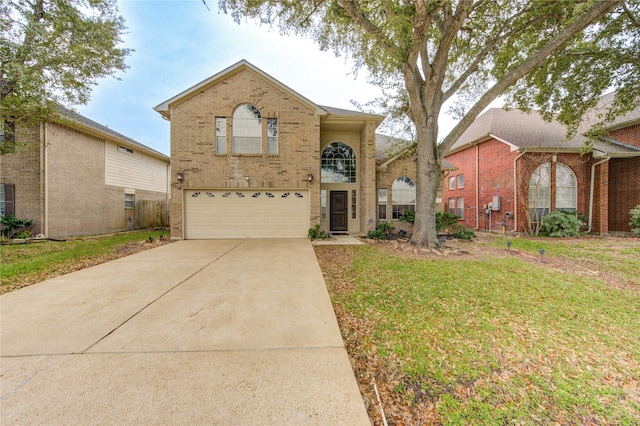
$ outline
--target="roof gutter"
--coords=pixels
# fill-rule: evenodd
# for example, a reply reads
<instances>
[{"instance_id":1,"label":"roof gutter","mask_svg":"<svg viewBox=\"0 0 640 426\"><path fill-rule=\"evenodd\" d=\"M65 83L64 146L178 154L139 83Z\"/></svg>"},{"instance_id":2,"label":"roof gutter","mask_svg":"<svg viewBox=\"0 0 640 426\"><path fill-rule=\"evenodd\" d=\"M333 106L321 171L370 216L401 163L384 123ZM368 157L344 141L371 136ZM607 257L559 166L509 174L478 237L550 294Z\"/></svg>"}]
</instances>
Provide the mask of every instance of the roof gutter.
<instances>
[{"instance_id":1,"label":"roof gutter","mask_svg":"<svg viewBox=\"0 0 640 426\"><path fill-rule=\"evenodd\" d=\"M517 182L517 160L521 158L524 154L528 153L526 147L513 161L513 171L514 193L514 210L513 214L514 220L514 226L512 232L517 232L518 226L518 204L517 191L518 187Z\"/></svg>"},{"instance_id":2,"label":"roof gutter","mask_svg":"<svg viewBox=\"0 0 640 426\"><path fill-rule=\"evenodd\" d=\"M591 172L589 202L589 207L588 228L586 233L590 233L592 229L593 204L594 193L595 179L595 167L610 160L609 155L602 160L598 162L593 164L591 168Z\"/></svg>"}]
</instances>

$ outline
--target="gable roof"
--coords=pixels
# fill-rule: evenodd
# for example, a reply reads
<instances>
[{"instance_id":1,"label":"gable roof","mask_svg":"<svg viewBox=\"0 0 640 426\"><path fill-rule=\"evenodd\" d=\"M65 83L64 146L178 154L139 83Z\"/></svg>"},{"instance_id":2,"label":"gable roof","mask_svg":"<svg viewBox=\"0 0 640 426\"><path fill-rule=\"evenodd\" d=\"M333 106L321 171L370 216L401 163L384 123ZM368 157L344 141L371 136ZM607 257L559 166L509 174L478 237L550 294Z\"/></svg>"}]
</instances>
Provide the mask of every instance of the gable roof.
<instances>
[{"instance_id":1,"label":"gable roof","mask_svg":"<svg viewBox=\"0 0 640 426\"><path fill-rule=\"evenodd\" d=\"M395 153L391 153L391 148L399 143L407 142L401 139L378 133L376 133L376 162L378 171L383 171L393 162L407 155L410 149L408 148ZM458 168L444 158L441 163L441 170L446 171L457 170Z\"/></svg>"},{"instance_id":2,"label":"gable roof","mask_svg":"<svg viewBox=\"0 0 640 426\"><path fill-rule=\"evenodd\" d=\"M215 84L220 81L242 70L249 70L275 85L288 92L310 107L315 110L317 115L326 115L327 111L321 108L311 101L258 68L244 59L200 82L156 106L154 110L160 113L166 119L170 119L170 107L171 105L182 101L198 93L204 88Z\"/></svg>"},{"instance_id":3,"label":"gable roof","mask_svg":"<svg viewBox=\"0 0 640 426\"><path fill-rule=\"evenodd\" d=\"M119 143L131 148L135 148L168 162L170 158L164 154L149 147L108 127L98 123L70 109L58 104L56 107L60 117L54 121L60 124L85 132L94 136Z\"/></svg>"},{"instance_id":4,"label":"gable roof","mask_svg":"<svg viewBox=\"0 0 640 426\"><path fill-rule=\"evenodd\" d=\"M493 108L480 115L453 145L447 155L457 152L490 139L496 139L510 146L512 151L519 150L553 152L580 152L588 138L581 133L589 129L590 124L581 125L576 136L571 139L567 139L567 128L562 124L556 121L547 122L537 111L525 112L521 110L508 110L500 108ZM607 155L616 157L635 156L640 156L640 149L611 139L602 138L593 143L593 156L598 157ZM630 124L630 120L640 120L640 107L634 111L615 121L616 128L623 127ZM594 114L584 120L593 122Z\"/></svg>"}]
</instances>

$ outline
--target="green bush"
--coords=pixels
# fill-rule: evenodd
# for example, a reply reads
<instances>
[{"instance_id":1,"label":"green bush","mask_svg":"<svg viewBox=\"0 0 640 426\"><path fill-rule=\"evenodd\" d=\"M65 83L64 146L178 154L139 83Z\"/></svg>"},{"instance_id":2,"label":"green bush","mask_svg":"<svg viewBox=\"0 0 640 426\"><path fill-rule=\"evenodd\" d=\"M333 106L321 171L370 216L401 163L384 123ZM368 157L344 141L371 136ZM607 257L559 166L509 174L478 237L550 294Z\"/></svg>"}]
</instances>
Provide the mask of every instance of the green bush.
<instances>
[{"instance_id":1,"label":"green bush","mask_svg":"<svg viewBox=\"0 0 640 426\"><path fill-rule=\"evenodd\" d=\"M388 221L377 225L376 230L369 230L367 234L367 238L379 240L382 239L386 239L389 237L391 230L391 225Z\"/></svg>"},{"instance_id":2,"label":"green bush","mask_svg":"<svg viewBox=\"0 0 640 426\"><path fill-rule=\"evenodd\" d=\"M630 210L631 220L629 224L630 224L632 231L635 236L640 236L640 205L637 206Z\"/></svg>"},{"instance_id":3,"label":"green bush","mask_svg":"<svg viewBox=\"0 0 640 426\"><path fill-rule=\"evenodd\" d=\"M22 220L18 219L12 214L7 214L0 217L0 233L5 237L9 238L13 238L22 232L26 231L28 232L27 228L32 224L32 220Z\"/></svg>"},{"instance_id":4,"label":"green bush","mask_svg":"<svg viewBox=\"0 0 640 426\"><path fill-rule=\"evenodd\" d=\"M458 224L453 228L457 228L452 234L454 238L466 240L471 240L472 238L476 238L475 232L473 230L466 228L463 226L459 224Z\"/></svg>"},{"instance_id":5,"label":"green bush","mask_svg":"<svg viewBox=\"0 0 640 426\"><path fill-rule=\"evenodd\" d=\"M309 229L308 232L308 238L312 240L316 240L318 239L325 240L326 238L326 234L320 229L320 225L316 224L314 227Z\"/></svg>"},{"instance_id":6,"label":"green bush","mask_svg":"<svg viewBox=\"0 0 640 426\"><path fill-rule=\"evenodd\" d=\"M436 213L436 230L439 231L458 225L459 225L459 221L460 217L452 213L440 211Z\"/></svg>"},{"instance_id":7,"label":"green bush","mask_svg":"<svg viewBox=\"0 0 640 426\"><path fill-rule=\"evenodd\" d=\"M415 220L415 211L407 210L403 215L398 218L400 219L398 220L407 222L411 224L414 224Z\"/></svg>"},{"instance_id":8,"label":"green bush","mask_svg":"<svg viewBox=\"0 0 640 426\"><path fill-rule=\"evenodd\" d=\"M576 237L581 235L581 229L586 224L573 213L556 210L543 218L541 224L540 233L552 237Z\"/></svg>"}]
</instances>

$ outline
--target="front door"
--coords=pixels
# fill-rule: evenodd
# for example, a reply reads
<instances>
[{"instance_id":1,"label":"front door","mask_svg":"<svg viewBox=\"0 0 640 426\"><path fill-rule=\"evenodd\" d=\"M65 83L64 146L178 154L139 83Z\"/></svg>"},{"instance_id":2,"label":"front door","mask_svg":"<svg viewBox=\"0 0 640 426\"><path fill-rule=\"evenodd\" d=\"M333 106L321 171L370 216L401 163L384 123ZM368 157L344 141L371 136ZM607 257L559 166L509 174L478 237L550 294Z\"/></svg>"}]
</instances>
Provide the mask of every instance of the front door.
<instances>
[{"instance_id":1,"label":"front door","mask_svg":"<svg viewBox=\"0 0 640 426\"><path fill-rule=\"evenodd\" d=\"M348 231L348 191L330 191L330 231L334 232L341 231Z\"/></svg>"}]
</instances>

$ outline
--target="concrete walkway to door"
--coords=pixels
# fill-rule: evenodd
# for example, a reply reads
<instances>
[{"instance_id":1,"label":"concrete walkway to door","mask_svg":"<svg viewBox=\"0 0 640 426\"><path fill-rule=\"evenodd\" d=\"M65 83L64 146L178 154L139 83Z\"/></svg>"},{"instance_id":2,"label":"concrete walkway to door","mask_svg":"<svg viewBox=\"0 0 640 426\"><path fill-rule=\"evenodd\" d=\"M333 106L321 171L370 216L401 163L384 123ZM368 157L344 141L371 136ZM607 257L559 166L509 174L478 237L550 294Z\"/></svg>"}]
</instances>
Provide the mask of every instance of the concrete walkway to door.
<instances>
[{"instance_id":1,"label":"concrete walkway to door","mask_svg":"<svg viewBox=\"0 0 640 426\"><path fill-rule=\"evenodd\" d=\"M309 240L221 240L217 241L181 241L47 281L0 296L1 329L0 340L0 422L4 424L143 424L300 425L305 424L370 425L342 340L318 263Z\"/></svg>"}]
</instances>

